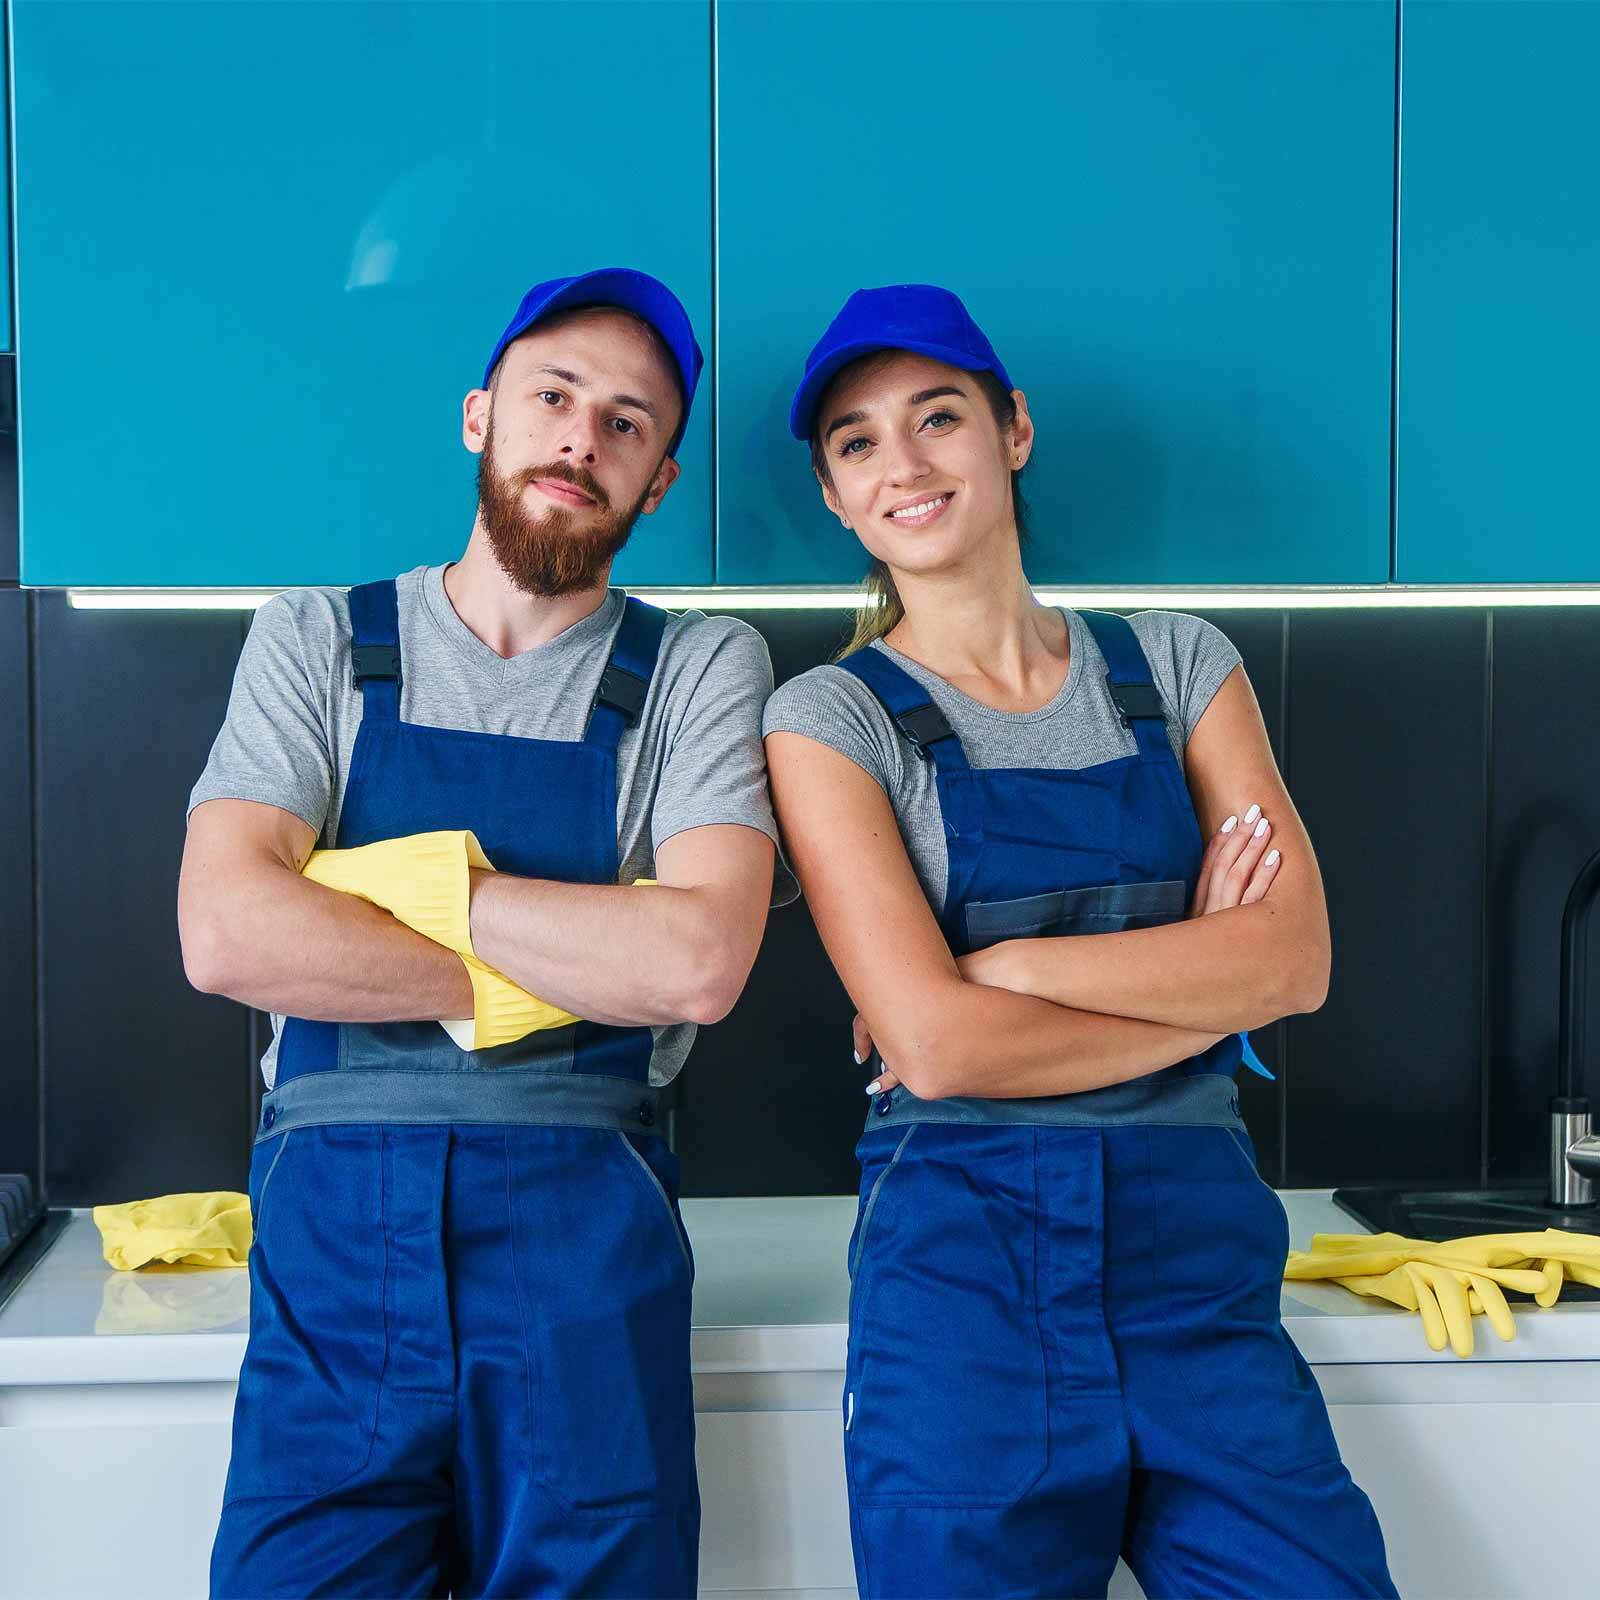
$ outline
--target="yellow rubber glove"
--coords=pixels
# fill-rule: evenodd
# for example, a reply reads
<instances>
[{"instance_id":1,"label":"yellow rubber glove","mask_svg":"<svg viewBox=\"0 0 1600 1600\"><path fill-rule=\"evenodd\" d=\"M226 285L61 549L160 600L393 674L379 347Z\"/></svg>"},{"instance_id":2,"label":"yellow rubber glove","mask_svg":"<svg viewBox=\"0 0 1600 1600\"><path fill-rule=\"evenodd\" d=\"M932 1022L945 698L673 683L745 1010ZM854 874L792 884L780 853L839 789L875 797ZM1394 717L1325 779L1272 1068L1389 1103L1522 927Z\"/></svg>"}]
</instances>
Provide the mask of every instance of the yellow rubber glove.
<instances>
[{"instance_id":1,"label":"yellow rubber glove","mask_svg":"<svg viewBox=\"0 0 1600 1600\"><path fill-rule=\"evenodd\" d=\"M458 954L465 966L474 992L474 1016L467 1019L440 1019L445 1031L463 1051L492 1048L537 1032L581 1020L572 1013L536 997L476 956L470 937L470 868L495 871L472 830L440 830L394 838L359 847L313 851L302 871L305 876L334 889L359 896L387 910L416 931Z\"/></svg>"},{"instance_id":2,"label":"yellow rubber glove","mask_svg":"<svg viewBox=\"0 0 1600 1600\"><path fill-rule=\"evenodd\" d=\"M461 953L474 989L474 1018L459 1020L441 1020L441 1026L462 1051L481 1049L511 1042L532 1032L563 1026L580 1019L576 1015L537 998L471 953ZM652 879L638 879L635 886L657 883ZM466 837L476 843L469 832Z\"/></svg>"},{"instance_id":3,"label":"yellow rubber glove","mask_svg":"<svg viewBox=\"0 0 1600 1600\"><path fill-rule=\"evenodd\" d=\"M104 1259L115 1269L129 1271L155 1263L179 1263L208 1267L244 1267L253 1235L249 1196L233 1191L170 1194L150 1199L93 1208L92 1217L101 1234Z\"/></svg>"},{"instance_id":4,"label":"yellow rubber glove","mask_svg":"<svg viewBox=\"0 0 1600 1600\"><path fill-rule=\"evenodd\" d=\"M391 912L401 922L459 955L466 967L475 997L473 1018L440 1022L462 1050L484 1049L513 1041L531 1032L575 1022L574 1015L537 998L476 957L470 937L470 868L495 871L472 830L440 830L399 837L359 847L313 851L302 874L328 887L363 898Z\"/></svg>"},{"instance_id":5,"label":"yellow rubber glove","mask_svg":"<svg viewBox=\"0 0 1600 1600\"><path fill-rule=\"evenodd\" d=\"M1566 1275L1587 1283L1600 1282L1600 1237L1549 1229L1536 1233L1476 1235L1443 1242L1411 1239L1397 1234L1353 1235L1316 1234L1309 1252L1290 1251L1284 1271L1285 1279L1325 1279L1420 1313L1427 1344L1439 1351L1448 1342L1460 1357L1473 1352L1472 1315L1486 1315L1502 1340L1515 1338L1514 1320L1502 1290L1531 1294L1540 1306L1554 1305Z\"/></svg>"},{"instance_id":6,"label":"yellow rubber glove","mask_svg":"<svg viewBox=\"0 0 1600 1600\"><path fill-rule=\"evenodd\" d=\"M387 910L409 927L462 956L474 955L470 937L470 867L495 871L471 830L439 830L379 841L362 847L313 851L302 870L303 875L328 887L363 898Z\"/></svg>"}]
</instances>

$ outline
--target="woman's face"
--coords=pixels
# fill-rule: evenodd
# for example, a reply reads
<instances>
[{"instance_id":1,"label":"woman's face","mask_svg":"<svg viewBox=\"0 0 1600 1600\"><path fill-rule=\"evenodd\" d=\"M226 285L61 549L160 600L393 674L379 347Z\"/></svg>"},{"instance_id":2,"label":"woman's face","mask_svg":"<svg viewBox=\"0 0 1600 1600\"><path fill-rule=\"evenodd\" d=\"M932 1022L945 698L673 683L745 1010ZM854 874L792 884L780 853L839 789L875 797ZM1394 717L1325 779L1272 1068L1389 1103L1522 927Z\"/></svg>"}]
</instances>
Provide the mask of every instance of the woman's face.
<instances>
[{"instance_id":1,"label":"woman's face","mask_svg":"<svg viewBox=\"0 0 1600 1600\"><path fill-rule=\"evenodd\" d=\"M826 391L817 418L832 484L822 483L825 501L872 555L898 571L923 573L945 568L976 552L993 537L1016 537L1011 507L1011 473L1025 461L1032 444L1032 428L1021 391L1012 391L1018 415L1003 435L974 374L910 352L888 351L865 358L845 370Z\"/></svg>"}]
</instances>

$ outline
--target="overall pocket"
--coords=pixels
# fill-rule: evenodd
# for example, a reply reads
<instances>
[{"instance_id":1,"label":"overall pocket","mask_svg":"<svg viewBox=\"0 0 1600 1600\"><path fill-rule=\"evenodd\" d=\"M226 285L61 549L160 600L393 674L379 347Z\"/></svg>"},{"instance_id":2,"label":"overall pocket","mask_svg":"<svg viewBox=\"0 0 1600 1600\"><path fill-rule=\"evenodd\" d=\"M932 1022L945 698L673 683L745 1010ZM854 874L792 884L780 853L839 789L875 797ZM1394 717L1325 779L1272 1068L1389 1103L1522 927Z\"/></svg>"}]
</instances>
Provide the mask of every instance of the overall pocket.
<instances>
[{"instance_id":1,"label":"overall pocket","mask_svg":"<svg viewBox=\"0 0 1600 1600\"><path fill-rule=\"evenodd\" d=\"M1165 1152L1155 1208L1157 1281L1153 1284L1172 1336L1174 1362L1196 1412L1222 1452L1275 1476L1337 1461L1340 1453L1317 1381L1281 1322L1281 1285L1289 1235L1286 1212L1277 1194L1259 1177L1252 1154L1230 1128L1151 1129Z\"/></svg>"},{"instance_id":2,"label":"overall pocket","mask_svg":"<svg viewBox=\"0 0 1600 1600\"><path fill-rule=\"evenodd\" d=\"M1001 901L972 901L965 908L965 928L969 948L975 951L1012 938L1045 937L1121 931L1158 926L1182 919L1186 913L1188 889L1184 880L1091 886L1050 892Z\"/></svg>"},{"instance_id":3,"label":"overall pocket","mask_svg":"<svg viewBox=\"0 0 1600 1600\"><path fill-rule=\"evenodd\" d=\"M254 1238L248 1261L251 1294L249 1336L234 1409L233 1444L224 1499L315 1496L333 1489L366 1466L374 1437L386 1346L383 1297L385 1254L382 1214L381 1129L364 1127L298 1128L254 1147L250 1180Z\"/></svg>"},{"instance_id":4,"label":"overall pocket","mask_svg":"<svg viewBox=\"0 0 1600 1600\"><path fill-rule=\"evenodd\" d=\"M575 1518L608 1518L672 1513L691 1503L695 1489L693 1388L689 1361L693 1258L676 1212L676 1160L658 1137L644 1140L644 1151L619 1132L553 1128L547 1160L525 1171L526 1192L516 1202L518 1283L529 1340L536 1459L542 1484Z\"/></svg>"},{"instance_id":5,"label":"overall pocket","mask_svg":"<svg viewBox=\"0 0 1600 1600\"><path fill-rule=\"evenodd\" d=\"M1015 1503L1044 1471L1048 1449L1044 1355L1034 1295L1033 1130L925 1126L878 1175L863 1205L856 1243L851 1301L851 1343L846 1396L846 1438L852 1496L862 1506L1003 1506Z\"/></svg>"}]
</instances>

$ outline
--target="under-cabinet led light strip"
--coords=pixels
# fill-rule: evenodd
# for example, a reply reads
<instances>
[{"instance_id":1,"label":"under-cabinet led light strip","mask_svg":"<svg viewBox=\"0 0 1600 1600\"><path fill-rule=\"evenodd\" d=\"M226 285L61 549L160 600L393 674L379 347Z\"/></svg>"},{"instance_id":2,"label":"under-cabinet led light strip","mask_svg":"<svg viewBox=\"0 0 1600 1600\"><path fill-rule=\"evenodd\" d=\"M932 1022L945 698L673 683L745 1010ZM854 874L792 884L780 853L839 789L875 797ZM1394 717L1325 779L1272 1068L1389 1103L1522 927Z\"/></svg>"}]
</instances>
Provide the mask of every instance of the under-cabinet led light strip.
<instances>
[{"instance_id":1,"label":"under-cabinet led light strip","mask_svg":"<svg viewBox=\"0 0 1600 1600\"><path fill-rule=\"evenodd\" d=\"M1600 585L1536 585L1497 587L1384 585L1304 588L1209 588L1202 586L1159 588L1035 588L1036 596L1042 603L1120 609L1276 610L1427 607L1600 606ZM671 609L764 610L854 610L862 601L855 587L764 588L735 586L696 588L626 586L629 593ZM71 588L66 591L73 608L113 610L240 610L257 608L280 590Z\"/></svg>"}]
</instances>

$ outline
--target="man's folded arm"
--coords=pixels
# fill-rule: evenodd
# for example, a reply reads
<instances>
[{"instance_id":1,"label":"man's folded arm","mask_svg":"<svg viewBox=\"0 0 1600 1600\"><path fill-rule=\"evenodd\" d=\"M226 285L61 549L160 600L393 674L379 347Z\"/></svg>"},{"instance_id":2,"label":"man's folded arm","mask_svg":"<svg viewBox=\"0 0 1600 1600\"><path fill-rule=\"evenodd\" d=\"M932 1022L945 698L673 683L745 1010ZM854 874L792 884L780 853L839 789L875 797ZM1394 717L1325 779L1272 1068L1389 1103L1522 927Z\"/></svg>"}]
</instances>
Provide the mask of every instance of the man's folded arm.
<instances>
[{"instance_id":1,"label":"man's folded arm","mask_svg":"<svg viewBox=\"0 0 1600 1600\"><path fill-rule=\"evenodd\" d=\"M270 1012L328 1021L372 1022L471 1017L474 1009L473 988L461 959L369 902L309 880L300 874L316 843L316 833L302 818L275 805L231 797L203 801L190 813L179 881L178 923L185 972L192 986Z\"/></svg>"},{"instance_id":2,"label":"man's folded arm","mask_svg":"<svg viewBox=\"0 0 1600 1600\"><path fill-rule=\"evenodd\" d=\"M759 947L772 888L775 853L772 841L755 826L718 823L685 829L662 842L655 850L656 884L645 887L572 884L475 870L472 874L471 939L477 956L541 999L595 1022L629 1026L718 1021L741 993Z\"/></svg>"}]
</instances>

